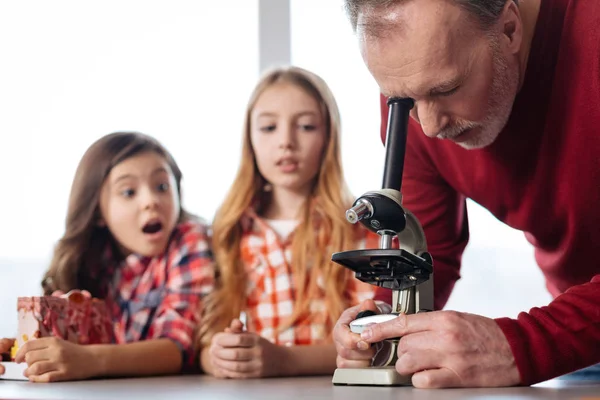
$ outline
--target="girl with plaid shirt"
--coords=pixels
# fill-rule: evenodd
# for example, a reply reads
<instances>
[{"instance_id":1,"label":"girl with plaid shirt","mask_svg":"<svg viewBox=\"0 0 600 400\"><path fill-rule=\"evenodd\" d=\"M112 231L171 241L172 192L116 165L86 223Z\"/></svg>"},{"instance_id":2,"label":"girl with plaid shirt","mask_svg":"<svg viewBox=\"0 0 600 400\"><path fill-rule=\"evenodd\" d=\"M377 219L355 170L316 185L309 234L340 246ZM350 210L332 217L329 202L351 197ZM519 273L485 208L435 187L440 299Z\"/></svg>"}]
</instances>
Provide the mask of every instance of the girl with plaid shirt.
<instances>
[{"instance_id":1,"label":"girl with plaid shirt","mask_svg":"<svg viewBox=\"0 0 600 400\"><path fill-rule=\"evenodd\" d=\"M64 235L58 243L49 269L42 283L46 295L78 289L88 290L93 296L106 300L113 319L115 344L95 345L80 345L56 338L42 338L28 342L18 350L15 361L29 364L24 374L32 381L39 382L82 379L99 376L138 376L176 373L194 363L192 340L197 318L200 299L212 289L214 273L206 226L185 211L180 202L182 174L173 158L162 145L152 138L143 134L122 132L110 134L98 140L85 153L77 169L71 191Z\"/></svg>"},{"instance_id":2,"label":"girl with plaid shirt","mask_svg":"<svg viewBox=\"0 0 600 400\"><path fill-rule=\"evenodd\" d=\"M351 272L329 260L333 252L367 247L378 248L378 236L345 221L344 213L353 200L344 182L340 152L340 117L334 97L323 80L302 68L277 68L262 77L251 96L247 110L240 168L231 190L216 215L213 225L213 246L216 263L216 290L205 298L202 322L197 339L202 370L217 377L230 378L330 374L336 367L336 352L331 336L333 325L345 307L374 297L375 287L356 280Z\"/></svg>"}]
</instances>

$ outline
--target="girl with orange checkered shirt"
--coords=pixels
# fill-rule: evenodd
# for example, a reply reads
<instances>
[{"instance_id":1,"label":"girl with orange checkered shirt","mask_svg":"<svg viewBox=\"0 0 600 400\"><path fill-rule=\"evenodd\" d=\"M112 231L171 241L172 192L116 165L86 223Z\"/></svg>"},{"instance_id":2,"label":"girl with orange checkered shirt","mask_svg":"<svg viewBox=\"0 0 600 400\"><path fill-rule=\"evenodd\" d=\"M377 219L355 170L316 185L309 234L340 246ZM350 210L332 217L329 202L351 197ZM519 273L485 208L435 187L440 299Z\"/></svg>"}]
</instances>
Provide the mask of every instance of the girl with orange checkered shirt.
<instances>
[{"instance_id":1,"label":"girl with orange checkered shirt","mask_svg":"<svg viewBox=\"0 0 600 400\"><path fill-rule=\"evenodd\" d=\"M358 281L350 271L330 261L332 252L369 247L378 248L378 237L358 225L349 224L343 216L353 200L344 181L340 153L340 117L334 97L323 80L310 72L297 67L276 69L264 75L251 95L247 109L241 163L237 176L213 223L213 249L217 266L216 290L207 296L197 342L200 352L199 361L203 371L220 378L238 378L330 374L336 367L336 351L330 335L336 320L346 307L374 297L375 287Z\"/></svg>"},{"instance_id":2,"label":"girl with orange checkered shirt","mask_svg":"<svg viewBox=\"0 0 600 400\"><path fill-rule=\"evenodd\" d=\"M112 318L114 343L81 345L54 337L44 337L26 342L17 353L14 361L28 363L24 375L34 382L75 380L101 376L139 376L177 373L195 364L193 341L200 299L212 289L214 272L207 225L184 211L180 201L182 174L173 158L161 144L152 137L135 132L117 132L100 138L85 153L77 169L70 196L64 235L57 244L52 261L43 281L44 293L48 295L79 289L89 291L93 297L105 300ZM10 345L11 340L5 341L1 345Z\"/></svg>"}]
</instances>

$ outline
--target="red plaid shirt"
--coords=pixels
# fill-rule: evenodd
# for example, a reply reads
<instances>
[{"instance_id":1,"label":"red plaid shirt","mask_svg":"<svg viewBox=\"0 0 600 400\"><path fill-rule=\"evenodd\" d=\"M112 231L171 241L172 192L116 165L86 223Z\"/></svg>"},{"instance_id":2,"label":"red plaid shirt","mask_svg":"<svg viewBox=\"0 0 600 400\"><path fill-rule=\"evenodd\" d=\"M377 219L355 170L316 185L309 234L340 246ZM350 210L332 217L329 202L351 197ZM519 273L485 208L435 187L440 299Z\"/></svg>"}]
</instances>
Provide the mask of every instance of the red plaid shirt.
<instances>
[{"instance_id":1,"label":"red plaid shirt","mask_svg":"<svg viewBox=\"0 0 600 400\"><path fill-rule=\"evenodd\" d=\"M167 338L171 340L181 349L183 358L183 368L190 368L193 364L193 335L197 322L198 310L201 298L210 292L213 287L214 267L206 225L196 221L187 221L176 226L164 255L149 258L132 254L113 269L112 280L108 285L107 302L112 312L116 343L126 343L152 339Z\"/></svg>"},{"instance_id":2,"label":"red plaid shirt","mask_svg":"<svg viewBox=\"0 0 600 400\"><path fill-rule=\"evenodd\" d=\"M248 276L246 314L246 324L248 331L254 332L276 344L285 345L306 345L330 342L330 334L333 328L328 320L328 311L326 306L324 285L321 279L316 279L320 289L317 295L309 301L309 315L296 322L294 326L284 329L280 329L294 311L294 282L291 265L291 249L293 233L283 242L271 227L257 216L253 211L249 211L244 218L244 231L241 242L241 251L245 270ZM344 296L349 307L367 299L373 298L376 287L355 279L352 271L346 270L349 277ZM353 249L378 248L378 236L362 228L363 235ZM332 249L337 251L352 249Z\"/></svg>"}]
</instances>

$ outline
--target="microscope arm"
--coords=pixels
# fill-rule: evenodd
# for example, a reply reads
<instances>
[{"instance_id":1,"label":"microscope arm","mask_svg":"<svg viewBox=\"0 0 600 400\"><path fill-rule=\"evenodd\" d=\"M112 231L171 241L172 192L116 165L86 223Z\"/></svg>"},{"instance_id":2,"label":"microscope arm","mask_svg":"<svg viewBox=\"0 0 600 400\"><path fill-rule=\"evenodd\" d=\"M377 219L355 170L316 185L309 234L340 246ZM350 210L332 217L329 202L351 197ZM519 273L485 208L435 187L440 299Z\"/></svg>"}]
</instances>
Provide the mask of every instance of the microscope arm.
<instances>
[{"instance_id":1,"label":"microscope arm","mask_svg":"<svg viewBox=\"0 0 600 400\"><path fill-rule=\"evenodd\" d=\"M400 246L400 248L416 255L419 256L427 252L427 246L424 232L422 227L414 215L410 211L405 209L406 221L406 225L405 229L397 234Z\"/></svg>"}]
</instances>

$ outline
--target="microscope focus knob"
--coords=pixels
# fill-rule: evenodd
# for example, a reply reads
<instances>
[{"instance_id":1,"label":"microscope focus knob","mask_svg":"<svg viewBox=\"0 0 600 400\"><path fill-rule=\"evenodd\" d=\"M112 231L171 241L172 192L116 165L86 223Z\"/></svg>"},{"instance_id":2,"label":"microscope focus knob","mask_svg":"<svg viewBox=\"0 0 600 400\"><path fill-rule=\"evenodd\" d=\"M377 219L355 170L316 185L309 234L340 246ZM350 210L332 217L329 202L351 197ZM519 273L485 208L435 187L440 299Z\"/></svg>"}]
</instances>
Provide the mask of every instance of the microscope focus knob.
<instances>
[{"instance_id":1,"label":"microscope focus knob","mask_svg":"<svg viewBox=\"0 0 600 400\"><path fill-rule=\"evenodd\" d=\"M356 317L356 319L358 319L369 316L373 315L377 315L377 313L371 310L366 310L359 312Z\"/></svg>"}]
</instances>

